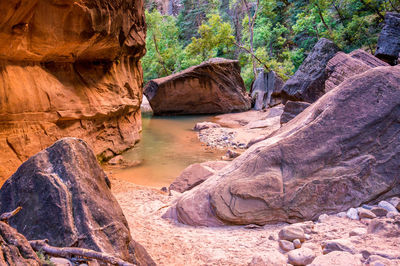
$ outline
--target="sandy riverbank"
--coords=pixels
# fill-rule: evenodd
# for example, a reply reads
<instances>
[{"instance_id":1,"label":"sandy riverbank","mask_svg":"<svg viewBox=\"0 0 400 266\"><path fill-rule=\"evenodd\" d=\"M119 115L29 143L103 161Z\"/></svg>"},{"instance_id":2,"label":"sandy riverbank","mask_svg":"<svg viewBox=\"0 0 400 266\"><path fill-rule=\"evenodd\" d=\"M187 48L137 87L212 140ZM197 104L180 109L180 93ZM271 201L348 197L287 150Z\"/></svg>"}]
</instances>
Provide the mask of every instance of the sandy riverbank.
<instances>
[{"instance_id":1,"label":"sandy riverbank","mask_svg":"<svg viewBox=\"0 0 400 266\"><path fill-rule=\"evenodd\" d=\"M180 224L173 221L167 220L161 218L167 207L172 203L175 198L154 188L139 186L112 178L112 190L120 205L129 223L133 238L144 246L158 265L247 265L261 257L269 265L281 265L286 256L279 248L278 241L278 232L287 224L268 225L255 229L248 229L244 226L230 226L217 228L193 227ZM378 234L368 234L349 237L349 233L356 228L367 228L367 225L359 221L330 216L321 223L315 223L309 222L310 233L311 239L306 241L303 245L312 249L318 255L322 255L321 245L323 241L334 239L345 239L355 251L355 259L365 260L361 254L372 254L380 252L383 257L400 258L400 237L388 237ZM384 261L386 265L400 265L400 259L387 261L382 257L378 257L379 261ZM259 262L251 265L263 265Z\"/></svg>"}]
</instances>

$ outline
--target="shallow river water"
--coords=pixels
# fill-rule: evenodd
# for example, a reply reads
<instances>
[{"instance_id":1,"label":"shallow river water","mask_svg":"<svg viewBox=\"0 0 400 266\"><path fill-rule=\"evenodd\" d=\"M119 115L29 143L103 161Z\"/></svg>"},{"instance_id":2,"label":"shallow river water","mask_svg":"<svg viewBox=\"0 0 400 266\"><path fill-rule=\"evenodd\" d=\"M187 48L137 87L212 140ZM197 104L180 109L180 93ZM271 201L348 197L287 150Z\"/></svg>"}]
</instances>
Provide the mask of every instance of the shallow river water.
<instances>
[{"instance_id":1,"label":"shallow river water","mask_svg":"<svg viewBox=\"0 0 400 266\"><path fill-rule=\"evenodd\" d=\"M216 150L203 145L199 142L196 132L192 129L197 122L212 120L212 116L178 116L152 117L150 114L144 113L142 119L143 128L141 141L133 148L122 154L124 158L134 161L142 162L137 166L124 169L112 169L113 176L120 179L140 185L159 187L168 186L181 172L186 167L193 163L219 159L226 151Z\"/></svg>"}]
</instances>

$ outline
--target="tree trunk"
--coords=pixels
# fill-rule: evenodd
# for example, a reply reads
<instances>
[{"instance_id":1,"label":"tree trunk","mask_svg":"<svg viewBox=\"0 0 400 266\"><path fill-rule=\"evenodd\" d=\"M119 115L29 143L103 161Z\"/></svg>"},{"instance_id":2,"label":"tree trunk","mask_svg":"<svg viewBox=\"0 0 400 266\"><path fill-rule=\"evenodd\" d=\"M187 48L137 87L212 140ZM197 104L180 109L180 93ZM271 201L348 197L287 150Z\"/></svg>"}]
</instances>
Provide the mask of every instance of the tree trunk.
<instances>
[{"instance_id":1,"label":"tree trunk","mask_svg":"<svg viewBox=\"0 0 400 266\"><path fill-rule=\"evenodd\" d=\"M250 54L253 55L252 59L252 63L254 78L258 77L257 76L256 69L256 64L254 58L254 46L253 42L254 36L254 26L257 15L259 4L259 2L261 1L257 0L255 9L254 14L252 17L251 12L249 4L247 0L242 0L245 6L247 13L249 21L248 23L249 27L250 38L249 43L250 41Z\"/></svg>"}]
</instances>

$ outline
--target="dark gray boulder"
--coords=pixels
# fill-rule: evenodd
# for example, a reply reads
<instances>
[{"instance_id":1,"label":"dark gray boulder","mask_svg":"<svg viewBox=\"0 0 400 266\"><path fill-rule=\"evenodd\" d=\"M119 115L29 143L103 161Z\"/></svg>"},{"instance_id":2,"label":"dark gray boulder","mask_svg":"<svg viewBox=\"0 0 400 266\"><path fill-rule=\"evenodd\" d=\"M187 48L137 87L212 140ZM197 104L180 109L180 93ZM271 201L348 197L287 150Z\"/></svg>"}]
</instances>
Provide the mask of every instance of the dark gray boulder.
<instances>
[{"instance_id":1,"label":"dark gray boulder","mask_svg":"<svg viewBox=\"0 0 400 266\"><path fill-rule=\"evenodd\" d=\"M400 13L387 12L385 16L385 24L380 34L375 55L382 60L392 65L396 64L399 57L400 49Z\"/></svg>"},{"instance_id":2,"label":"dark gray boulder","mask_svg":"<svg viewBox=\"0 0 400 266\"><path fill-rule=\"evenodd\" d=\"M142 265L150 265L154 263L143 247L134 241L131 236L127 221L117 201L111 193L109 180L99 165L93 152L83 140L72 138L65 138L33 156L20 166L16 173L7 180L0 190L0 214L9 211L21 206L22 210L9 220L10 225L26 236L29 240L40 239L49 239L49 245L87 248L115 255L124 260Z\"/></svg>"},{"instance_id":3,"label":"dark gray boulder","mask_svg":"<svg viewBox=\"0 0 400 266\"><path fill-rule=\"evenodd\" d=\"M331 41L322 37L315 45L310 53L296 72L294 76L289 79L284 85L281 93L285 103L287 100L298 101L303 101L311 103L315 101L325 93L325 81L326 77L325 73L325 69L328 62L340 49Z\"/></svg>"},{"instance_id":4,"label":"dark gray boulder","mask_svg":"<svg viewBox=\"0 0 400 266\"><path fill-rule=\"evenodd\" d=\"M281 101L280 97L281 92L284 82L275 72L271 71L267 72L261 71L257 77L252 87L251 97L254 103L254 110L260 110L279 104Z\"/></svg>"},{"instance_id":5,"label":"dark gray boulder","mask_svg":"<svg viewBox=\"0 0 400 266\"><path fill-rule=\"evenodd\" d=\"M292 101L288 101L285 105L284 110L280 118L280 124L283 124L288 122L298 115L299 114L309 106L310 106L310 103L305 102L301 102L297 101L298 102Z\"/></svg>"}]
</instances>

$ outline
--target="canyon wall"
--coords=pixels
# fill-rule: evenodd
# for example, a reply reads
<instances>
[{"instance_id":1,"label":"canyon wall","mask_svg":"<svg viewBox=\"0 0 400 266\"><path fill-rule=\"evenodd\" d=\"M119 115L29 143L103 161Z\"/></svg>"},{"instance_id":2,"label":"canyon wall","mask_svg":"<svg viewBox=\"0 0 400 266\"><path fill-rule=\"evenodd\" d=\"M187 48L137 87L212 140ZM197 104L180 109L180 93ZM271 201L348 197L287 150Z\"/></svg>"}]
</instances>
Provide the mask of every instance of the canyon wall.
<instances>
[{"instance_id":1,"label":"canyon wall","mask_svg":"<svg viewBox=\"0 0 400 266\"><path fill-rule=\"evenodd\" d=\"M100 159L108 158L132 146L138 141L141 128L140 104L142 96L142 69L139 61L145 52L145 39L146 27L142 0L12 0L0 2L0 91L0 182L4 182L27 158L48 146L61 137L72 136L86 140Z\"/></svg>"}]
</instances>

